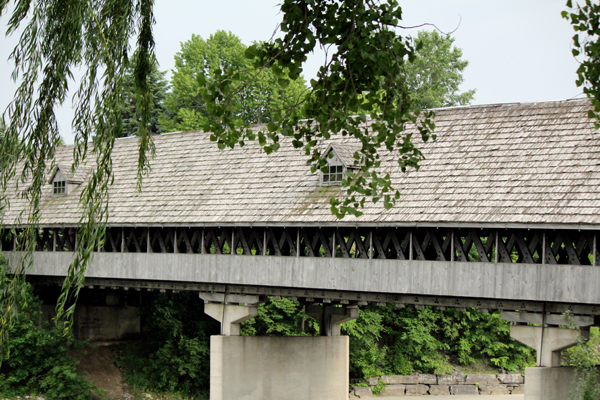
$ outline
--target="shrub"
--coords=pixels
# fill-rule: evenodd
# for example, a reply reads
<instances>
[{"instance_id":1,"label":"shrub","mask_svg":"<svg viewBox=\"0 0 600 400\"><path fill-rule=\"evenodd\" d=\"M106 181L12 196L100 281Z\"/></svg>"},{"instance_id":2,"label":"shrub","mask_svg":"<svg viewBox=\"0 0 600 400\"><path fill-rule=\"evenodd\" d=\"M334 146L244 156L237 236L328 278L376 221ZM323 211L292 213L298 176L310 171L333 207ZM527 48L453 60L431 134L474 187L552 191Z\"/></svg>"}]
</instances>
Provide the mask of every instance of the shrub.
<instances>
[{"instance_id":1,"label":"shrub","mask_svg":"<svg viewBox=\"0 0 600 400\"><path fill-rule=\"evenodd\" d=\"M219 334L219 323L204 314L203 302L196 293L166 293L153 295L146 299L141 310L143 339L123 348L116 360L117 366L123 370L125 381L137 389L161 392L169 392L187 396L208 397L209 381L210 334Z\"/></svg>"},{"instance_id":2,"label":"shrub","mask_svg":"<svg viewBox=\"0 0 600 400\"><path fill-rule=\"evenodd\" d=\"M36 326L40 319L40 303L33 294L31 286L20 278L9 277L5 272L4 258L0 258L0 288L5 295L9 285L14 283L15 298L11 306L13 313L12 325L7 327L9 340L2 354L3 358L0 370L0 395L12 397L39 394L43 394L47 400L62 399L70 399L81 400L90 398L93 385L82 378L76 369L77 361L71 357L67 355L67 346L75 343L73 337L65 337L57 327L50 328L47 324ZM0 305L3 316L8 307L5 296Z\"/></svg>"}]
</instances>

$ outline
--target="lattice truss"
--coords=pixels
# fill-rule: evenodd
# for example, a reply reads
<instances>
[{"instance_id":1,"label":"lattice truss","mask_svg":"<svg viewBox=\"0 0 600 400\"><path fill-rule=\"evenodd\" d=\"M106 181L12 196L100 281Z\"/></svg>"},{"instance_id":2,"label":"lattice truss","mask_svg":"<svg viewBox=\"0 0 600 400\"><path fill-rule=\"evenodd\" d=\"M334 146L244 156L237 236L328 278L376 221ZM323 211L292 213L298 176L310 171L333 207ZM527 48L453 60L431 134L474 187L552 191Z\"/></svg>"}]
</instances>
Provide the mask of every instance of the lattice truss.
<instances>
[{"instance_id":1,"label":"lattice truss","mask_svg":"<svg viewBox=\"0 0 600 400\"><path fill-rule=\"evenodd\" d=\"M485 262L546 264L598 265L598 254L595 232L574 230L482 229L393 228L332 227L189 227L108 227L103 242L98 244L98 252L139 252L213 254L230 254L254 256L329 257L347 258ZM73 227L41 228L37 231L37 251L73 251L77 245L77 229ZM22 231L13 229L2 233L1 239L3 251L18 250Z\"/></svg>"}]
</instances>

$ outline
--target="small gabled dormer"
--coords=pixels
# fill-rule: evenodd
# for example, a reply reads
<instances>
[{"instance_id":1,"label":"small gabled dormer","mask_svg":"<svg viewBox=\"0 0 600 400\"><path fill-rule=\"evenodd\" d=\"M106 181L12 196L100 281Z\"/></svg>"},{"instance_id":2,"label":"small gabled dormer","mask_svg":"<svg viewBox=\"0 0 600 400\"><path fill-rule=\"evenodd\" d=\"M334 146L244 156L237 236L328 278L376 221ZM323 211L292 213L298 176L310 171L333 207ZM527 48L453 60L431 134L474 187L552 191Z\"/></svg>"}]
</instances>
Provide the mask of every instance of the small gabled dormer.
<instances>
[{"instance_id":1,"label":"small gabled dormer","mask_svg":"<svg viewBox=\"0 0 600 400\"><path fill-rule=\"evenodd\" d=\"M49 181L52 188L52 196L65 196L83 182L76 180L71 177L57 164L51 177Z\"/></svg>"},{"instance_id":2,"label":"small gabled dormer","mask_svg":"<svg viewBox=\"0 0 600 400\"><path fill-rule=\"evenodd\" d=\"M356 169L360 167L354 158L354 154L359 148L355 146L351 146L342 144L330 144L324 152L324 158L327 164L324 170L322 168L320 183L322 186L341 185L342 181L346 176L347 169Z\"/></svg>"}]
</instances>

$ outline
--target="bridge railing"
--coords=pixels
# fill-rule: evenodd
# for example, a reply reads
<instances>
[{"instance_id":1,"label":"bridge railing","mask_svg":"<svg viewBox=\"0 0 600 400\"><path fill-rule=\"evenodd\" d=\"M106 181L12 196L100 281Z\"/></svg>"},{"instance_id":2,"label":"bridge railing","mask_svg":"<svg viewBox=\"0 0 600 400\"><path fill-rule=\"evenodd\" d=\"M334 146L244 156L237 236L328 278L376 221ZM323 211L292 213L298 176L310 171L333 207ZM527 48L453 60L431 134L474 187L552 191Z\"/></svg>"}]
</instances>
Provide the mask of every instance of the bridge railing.
<instances>
[{"instance_id":1,"label":"bridge railing","mask_svg":"<svg viewBox=\"0 0 600 400\"><path fill-rule=\"evenodd\" d=\"M97 250L101 252L221 254L231 254L256 256L321 257L445 261L547 264L597 265L598 251L596 244L596 232L580 230L488 229L406 227L390 228L348 227L237 227L108 227L103 241L98 244ZM72 227L39 228L36 233L36 251L73 251L77 245L77 227ZM17 250L19 246L19 235L22 231L13 229L4 231L0 237L3 251Z\"/></svg>"}]
</instances>

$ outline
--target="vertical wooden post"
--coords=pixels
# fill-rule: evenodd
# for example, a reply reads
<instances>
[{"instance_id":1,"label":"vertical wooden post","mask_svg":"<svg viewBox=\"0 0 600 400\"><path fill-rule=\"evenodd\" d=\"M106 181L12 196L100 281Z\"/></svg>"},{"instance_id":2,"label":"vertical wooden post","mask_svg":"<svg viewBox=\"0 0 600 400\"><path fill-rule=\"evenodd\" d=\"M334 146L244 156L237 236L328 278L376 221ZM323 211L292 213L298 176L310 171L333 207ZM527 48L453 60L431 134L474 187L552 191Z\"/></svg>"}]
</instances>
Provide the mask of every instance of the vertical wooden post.
<instances>
[{"instance_id":1,"label":"vertical wooden post","mask_svg":"<svg viewBox=\"0 0 600 400\"><path fill-rule=\"evenodd\" d=\"M454 230L452 229L450 233L451 235L451 257L450 261L453 262L455 261L455 257L454 238Z\"/></svg>"},{"instance_id":2,"label":"vertical wooden post","mask_svg":"<svg viewBox=\"0 0 600 400\"><path fill-rule=\"evenodd\" d=\"M151 243L150 234L150 227L148 227L147 230L147 253L152 253Z\"/></svg>"},{"instance_id":3,"label":"vertical wooden post","mask_svg":"<svg viewBox=\"0 0 600 400\"><path fill-rule=\"evenodd\" d=\"M201 232L201 249L200 254L204 254L206 250L205 247L205 229L206 228L202 227Z\"/></svg>"},{"instance_id":4,"label":"vertical wooden post","mask_svg":"<svg viewBox=\"0 0 600 400\"><path fill-rule=\"evenodd\" d=\"M369 259L372 259L373 255L373 230L370 230L369 237Z\"/></svg>"},{"instance_id":5,"label":"vertical wooden post","mask_svg":"<svg viewBox=\"0 0 600 400\"><path fill-rule=\"evenodd\" d=\"M499 244L499 232L496 228L495 239L495 263L498 263L499 261L499 250L498 252Z\"/></svg>"},{"instance_id":6,"label":"vertical wooden post","mask_svg":"<svg viewBox=\"0 0 600 400\"><path fill-rule=\"evenodd\" d=\"M409 260L413 260L413 229L410 229L409 236Z\"/></svg>"},{"instance_id":7,"label":"vertical wooden post","mask_svg":"<svg viewBox=\"0 0 600 400\"><path fill-rule=\"evenodd\" d=\"M122 227L121 238L121 247L120 251L123 252L125 252L125 236L124 238L125 232L124 227Z\"/></svg>"},{"instance_id":8,"label":"vertical wooden post","mask_svg":"<svg viewBox=\"0 0 600 400\"><path fill-rule=\"evenodd\" d=\"M231 242L231 247L230 254L232 255L236 255L237 253L237 252L234 245L235 235L235 227L232 227Z\"/></svg>"},{"instance_id":9,"label":"vertical wooden post","mask_svg":"<svg viewBox=\"0 0 600 400\"><path fill-rule=\"evenodd\" d=\"M545 229L542 233L542 264L546 264L546 234Z\"/></svg>"},{"instance_id":10,"label":"vertical wooden post","mask_svg":"<svg viewBox=\"0 0 600 400\"><path fill-rule=\"evenodd\" d=\"M596 266L597 264L597 246L596 237L596 233L594 233L593 236L593 264L591 265Z\"/></svg>"},{"instance_id":11,"label":"vertical wooden post","mask_svg":"<svg viewBox=\"0 0 600 400\"><path fill-rule=\"evenodd\" d=\"M333 231L332 244L332 248L331 250L332 256L330 257L335 258L336 254L336 240L335 242L336 234L336 228L334 228Z\"/></svg>"},{"instance_id":12,"label":"vertical wooden post","mask_svg":"<svg viewBox=\"0 0 600 400\"><path fill-rule=\"evenodd\" d=\"M266 256L267 246L267 227L265 227L263 233L263 256Z\"/></svg>"},{"instance_id":13,"label":"vertical wooden post","mask_svg":"<svg viewBox=\"0 0 600 400\"><path fill-rule=\"evenodd\" d=\"M299 234L300 229L298 226L297 230L297 234L296 237L297 241L296 246L297 250L296 251L296 257L299 257L300 255L300 232Z\"/></svg>"},{"instance_id":14,"label":"vertical wooden post","mask_svg":"<svg viewBox=\"0 0 600 400\"><path fill-rule=\"evenodd\" d=\"M174 228L173 239L174 254L175 253L179 253L177 242L177 228Z\"/></svg>"}]
</instances>

